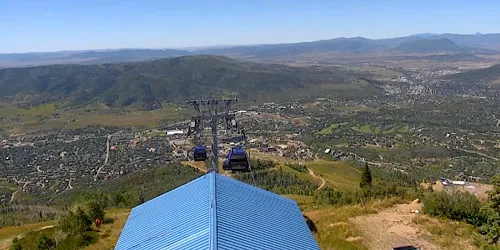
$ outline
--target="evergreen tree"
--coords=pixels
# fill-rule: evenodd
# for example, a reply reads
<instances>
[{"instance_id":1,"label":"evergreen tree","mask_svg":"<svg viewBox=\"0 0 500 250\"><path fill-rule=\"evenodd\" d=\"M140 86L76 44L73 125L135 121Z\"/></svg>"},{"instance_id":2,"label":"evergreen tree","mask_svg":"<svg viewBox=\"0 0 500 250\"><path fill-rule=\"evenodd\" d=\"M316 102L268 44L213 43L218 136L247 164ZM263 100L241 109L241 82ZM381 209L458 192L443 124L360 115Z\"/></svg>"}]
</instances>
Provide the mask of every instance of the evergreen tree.
<instances>
[{"instance_id":1,"label":"evergreen tree","mask_svg":"<svg viewBox=\"0 0 500 250\"><path fill-rule=\"evenodd\" d=\"M360 187L363 188L366 186L371 186L372 182L372 176L371 172L367 163L365 163L364 168L363 166L362 172L360 184Z\"/></svg>"}]
</instances>

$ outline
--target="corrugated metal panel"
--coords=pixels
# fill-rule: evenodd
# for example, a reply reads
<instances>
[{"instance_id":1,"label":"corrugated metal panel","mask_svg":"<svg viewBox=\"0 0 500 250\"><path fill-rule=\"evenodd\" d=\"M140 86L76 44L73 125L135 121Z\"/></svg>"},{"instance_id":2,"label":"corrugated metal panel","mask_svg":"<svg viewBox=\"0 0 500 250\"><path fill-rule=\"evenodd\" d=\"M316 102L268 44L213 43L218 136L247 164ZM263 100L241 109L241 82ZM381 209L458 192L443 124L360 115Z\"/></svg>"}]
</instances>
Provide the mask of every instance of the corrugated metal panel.
<instances>
[{"instance_id":1,"label":"corrugated metal panel","mask_svg":"<svg viewBox=\"0 0 500 250\"><path fill-rule=\"evenodd\" d=\"M289 250L298 249L304 250L313 249L319 249L295 201L232 179L214 173L210 173L178 188L143 204L133 209L119 239L115 249L210 249L210 236L215 232L217 249L285 249ZM214 182L216 192L211 194ZM210 212L211 206L216 207L215 211ZM217 202L210 202L215 195ZM210 218L215 215L214 219L211 223Z\"/></svg>"},{"instance_id":2,"label":"corrugated metal panel","mask_svg":"<svg viewBox=\"0 0 500 250\"><path fill-rule=\"evenodd\" d=\"M209 249L209 215L210 181L209 176L206 175L191 182L132 209L132 211L121 234L115 249L205 249Z\"/></svg>"},{"instance_id":3,"label":"corrugated metal panel","mask_svg":"<svg viewBox=\"0 0 500 250\"><path fill-rule=\"evenodd\" d=\"M302 215L295 201L232 179L217 174L217 211L218 249L224 250L235 249L244 250L249 249L271 249L275 250L280 249L289 250L298 249L302 250L315 249L319 248Z\"/></svg>"}]
</instances>

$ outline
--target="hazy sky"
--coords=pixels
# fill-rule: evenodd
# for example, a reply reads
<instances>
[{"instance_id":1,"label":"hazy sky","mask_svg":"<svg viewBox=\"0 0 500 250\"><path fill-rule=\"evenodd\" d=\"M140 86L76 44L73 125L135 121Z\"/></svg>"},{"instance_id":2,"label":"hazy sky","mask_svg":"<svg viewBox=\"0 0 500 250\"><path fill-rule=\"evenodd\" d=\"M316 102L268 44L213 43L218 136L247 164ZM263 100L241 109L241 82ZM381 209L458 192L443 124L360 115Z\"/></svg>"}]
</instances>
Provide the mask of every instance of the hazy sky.
<instances>
[{"instance_id":1,"label":"hazy sky","mask_svg":"<svg viewBox=\"0 0 500 250\"><path fill-rule=\"evenodd\" d=\"M22 0L0 0L0 53L15 52L118 48L168 48L228 44L252 44L309 41L339 37L363 36L370 38L382 38L429 32L436 33L500 33L500 1L427 0L345 0L177 0Z\"/></svg>"}]
</instances>

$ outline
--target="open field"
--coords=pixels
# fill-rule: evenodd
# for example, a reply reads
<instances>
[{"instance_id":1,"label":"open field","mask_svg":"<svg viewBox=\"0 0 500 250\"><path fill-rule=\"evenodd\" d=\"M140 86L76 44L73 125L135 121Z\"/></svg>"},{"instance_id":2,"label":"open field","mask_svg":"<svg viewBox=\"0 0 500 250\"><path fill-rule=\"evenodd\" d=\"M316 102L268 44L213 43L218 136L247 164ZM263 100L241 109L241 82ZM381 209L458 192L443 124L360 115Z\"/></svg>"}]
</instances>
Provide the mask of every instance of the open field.
<instances>
[{"instance_id":1,"label":"open field","mask_svg":"<svg viewBox=\"0 0 500 250\"><path fill-rule=\"evenodd\" d=\"M253 158L276 161L284 170L290 172L298 176L299 178L315 182L319 185L322 185L322 180L326 181L326 186L341 191L354 191L359 188L359 183L361 174L359 170L343 162L336 161L316 160L304 164L313 171L315 176L311 175L311 173L301 172L295 170L285 166L285 162L295 163L299 163L299 162L288 160L283 157L252 151L251 156Z\"/></svg>"},{"instance_id":2,"label":"open field","mask_svg":"<svg viewBox=\"0 0 500 250\"><path fill-rule=\"evenodd\" d=\"M306 164L308 168L312 169L317 175L323 177L326 181L326 185L337 190L342 191L354 191L359 188L359 183L361 174L360 171L349 165L342 162L338 162L321 160L316 160Z\"/></svg>"},{"instance_id":3,"label":"open field","mask_svg":"<svg viewBox=\"0 0 500 250\"><path fill-rule=\"evenodd\" d=\"M328 135L333 133L333 131L334 131L339 127L347 123L334 123L320 131L315 134L322 135Z\"/></svg>"}]
</instances>

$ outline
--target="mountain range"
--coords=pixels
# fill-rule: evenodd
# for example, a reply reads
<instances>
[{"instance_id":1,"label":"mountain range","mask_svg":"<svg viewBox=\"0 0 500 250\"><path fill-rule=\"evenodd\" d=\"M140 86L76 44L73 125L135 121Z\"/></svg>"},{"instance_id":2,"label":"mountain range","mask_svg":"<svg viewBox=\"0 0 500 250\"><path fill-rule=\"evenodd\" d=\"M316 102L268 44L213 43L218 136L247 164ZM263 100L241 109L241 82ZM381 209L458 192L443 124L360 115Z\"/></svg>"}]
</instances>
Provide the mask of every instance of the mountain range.
<instances>
[{"instance_id":1,"label":"mountain range","mask_svg":"<svg viewBox=\"0 0 500 250\"><path fill-rule=\"evenodd\" d=\"M500 34L475 34L471 35L451 34L433 34L427 33L395 38L379 39L369 39L361 37L347 38L339 38L308 42L281 44L236 46L224 46L212 48L192 48L188 50L166 49L131 49L109 50L48 52L32 53L0 54L0 68L13 67L71 63L86 64L111 63L132 61L149 60L188 55L203 54L222 55L240 59L259 59L264 60L274 58L298 58L305 55L325 53L347 53L355 55L361 55L374 52L382 53L403 54L413 53L422 54L446 54L469 53L482 55L500 53Z\"/></svg>"}]
</instances>

